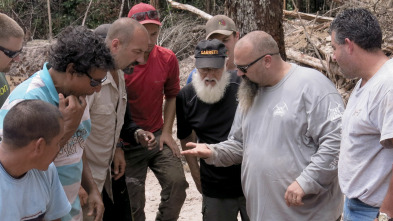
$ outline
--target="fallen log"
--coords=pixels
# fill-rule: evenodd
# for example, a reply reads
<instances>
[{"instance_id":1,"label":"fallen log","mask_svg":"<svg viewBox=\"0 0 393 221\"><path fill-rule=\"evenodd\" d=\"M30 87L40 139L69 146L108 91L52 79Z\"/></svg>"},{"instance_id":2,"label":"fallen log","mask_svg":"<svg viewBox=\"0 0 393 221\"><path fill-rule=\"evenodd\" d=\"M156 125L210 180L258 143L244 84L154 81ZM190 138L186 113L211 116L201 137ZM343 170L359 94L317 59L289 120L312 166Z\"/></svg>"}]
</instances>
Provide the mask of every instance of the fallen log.
<instances>
[{"instance_id":1,"label":"fallen log","mask_svg":"<svg viewBox=\"0 0 393 221\"><path fill-rule=\"evenodd\" d=\"M288 58L290 59L306 65L314 68L320 71L328 71L323 67L327 67L326 61L321 61L317 58L309 56L298 51L296 51L290 48L287 48L286 53ZM322 64L323 62L324 64L324 65Z\"/></svg>"},{"instance_id":2,"label":"fallen log","mask_svg":"<svg viewBox=\"0 0 393 221\"><path fill-rule=\"evenodd\" d=\"M321 16L316 16L316 15L299 12L293 11L283 10L283 13L285 17L294 18L298 18L298 13L302 19L307 20L314 20L317 22L321 22L321 23L325 22L329 22L333 21L334 18Z\"/></svg>"},{"instance_id":3,"label":"fallen log","mask_svg":"<svg viewBox=\"0 0 393 221\"><path fill-rule=\"evenodd\" d=\"M193 6L186 4L179 3L172 0L167 0L173 8L181 9L182 10L186 10L198 15L203 18L207 20L208 20L213 16Z\"/></svg>"}]
</instances>

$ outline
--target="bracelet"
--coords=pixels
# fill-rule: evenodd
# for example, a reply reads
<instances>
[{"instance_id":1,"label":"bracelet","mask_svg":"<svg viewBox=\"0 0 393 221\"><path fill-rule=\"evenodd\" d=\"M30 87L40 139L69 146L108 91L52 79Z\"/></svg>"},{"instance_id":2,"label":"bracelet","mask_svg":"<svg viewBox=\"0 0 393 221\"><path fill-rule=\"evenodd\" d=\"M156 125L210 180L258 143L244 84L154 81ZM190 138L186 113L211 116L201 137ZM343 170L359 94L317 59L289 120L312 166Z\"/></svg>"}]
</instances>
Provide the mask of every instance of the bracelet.
<instances>
[{"instance_id":1,"label":"bracelet","mask_svg":"<svg viewBox=\"0 0 393 221\"><path fill-rule=\"evenodd\" d=\"M140 143L138 137L138 132L143 130L141 129L137 129L134 133L134 137L136 141L136 143L140 144L138 143Z\"/></svg>"}]
</instances>

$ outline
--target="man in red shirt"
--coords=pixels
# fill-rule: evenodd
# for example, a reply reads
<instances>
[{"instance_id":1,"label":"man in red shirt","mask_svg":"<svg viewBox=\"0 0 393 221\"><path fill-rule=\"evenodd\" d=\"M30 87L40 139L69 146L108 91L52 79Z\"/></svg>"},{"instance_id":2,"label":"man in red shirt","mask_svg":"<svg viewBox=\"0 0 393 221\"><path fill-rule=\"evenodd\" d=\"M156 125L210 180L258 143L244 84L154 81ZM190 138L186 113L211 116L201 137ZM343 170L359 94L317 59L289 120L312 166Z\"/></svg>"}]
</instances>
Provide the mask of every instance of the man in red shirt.
<instances>
[{"instance_id":1,"label":"man in red shirt","mask_svg":"<svg viewBox=\"0 0 393 221\"><path fill-rule=\"evenodd\" d=\"M185 191L188 186L184 173L181 161L179 148L172 136L172 130L176 109L176 96L180 90L179 79L179 68L177 59L175 55L171 50L155 45L157 40L161 24L157 10L152 6L148 4L140 3L131 8L128 17L132 18L144 25L148 32L150 40L147 51L145 54L145 63L135 66L132 75L125 75L125 79L129 105L132 119L143 130L153 132L160 147L150 150L140 145L132 145L125 147L126 169L126 181L134 217L135 221L145 220L144 206L145 204L145 183L148 167L152 170L159 181L162 188L161 195L161 202L158 209L156 220L177 220L182 206L186 197ZM138 129L135 133L135 137L138 138L140 132ZM162 110L164 96L165 96L164 112Z\"/></svg>"}]
</instances>

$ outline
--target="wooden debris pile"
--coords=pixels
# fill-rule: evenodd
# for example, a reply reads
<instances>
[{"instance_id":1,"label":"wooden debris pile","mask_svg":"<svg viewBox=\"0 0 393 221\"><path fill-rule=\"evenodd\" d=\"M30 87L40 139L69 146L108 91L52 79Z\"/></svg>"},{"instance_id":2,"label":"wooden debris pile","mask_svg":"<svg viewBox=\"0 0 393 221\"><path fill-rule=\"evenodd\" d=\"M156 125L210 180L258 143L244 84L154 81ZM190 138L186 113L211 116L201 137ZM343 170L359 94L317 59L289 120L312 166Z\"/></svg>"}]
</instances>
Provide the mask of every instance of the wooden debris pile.
<instances>
[{"instance_id":1,"label":"wooden debris pile","mask_svg":"<svg viewBox=\"0 0 393 221\"><path fill-rule=\"evenodd\" d=\"M284 28L286 53L289 60L304 66L308 66L317 69L323 73L333 82L345 101L347 101L352 90L356 83L357 79L348 79L344 78L336 62L332 60L331 38L328 32L330 24L334 18L314 15L313 14L299 13L292 11L284 11ZM382 48L385 53L390 57L393 53L393 41L391 25L393 10L380 9L385 11L384 12L374 11L379 20L384 33L383 37L384 41ZM350 7L350 5L346 5L346 7Z\"/></svg>"}]
</instances>

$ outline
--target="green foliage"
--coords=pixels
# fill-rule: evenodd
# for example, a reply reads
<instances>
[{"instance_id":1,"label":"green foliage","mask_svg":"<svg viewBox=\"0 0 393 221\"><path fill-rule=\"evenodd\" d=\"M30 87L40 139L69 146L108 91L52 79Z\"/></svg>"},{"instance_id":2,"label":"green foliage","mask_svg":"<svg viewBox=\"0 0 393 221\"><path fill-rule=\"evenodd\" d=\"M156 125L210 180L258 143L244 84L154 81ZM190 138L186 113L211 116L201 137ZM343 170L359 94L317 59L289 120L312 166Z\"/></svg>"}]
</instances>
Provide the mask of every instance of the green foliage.
<instances>
[{"instance_id":1,"label":"green foliage","mask_svg":"<svg viewBox=\"0 0 393 221\"><path fill-rule=\"evenodd\" d=\"M36 39L47 39L49 31L47 7L47 1L43 0L16 0L10 1L6 0L0 4L0 10L14 19L22 26L26 33L27 40ZM52 30L55 37L56 35L67 26L72 25L81 25L90 0L51 0L50 3L51 8ZM110 23L117 19L120 10L121 0L106 1L100 0L93 0L85 23L88 28L94 28L103 23Z\"/></svg>"},{"instance_id":2,"label":"green foliage","mask_svg":"<svg viewBox=\"0 0 393 221\"><path fill-rule=\"evenodd\" d=\"M0 11L8 15L20 24L25 31L26 35L26 40L39 39L47 39L49 32L47 0L0 0ZM81 25L90 1L91 0L50 0L52 27L52 33L55 36L68 25ZM86 19L85 24L88 28L94 28L101 24L110 23L117 19L119 15L122 0L93 0ZM166 0L160 0L160 6L159 8L162 19L173 13L183 12L170 7ZM128 12L132 6L140 2L150 3L150 0L125 0L125 4L121 16L127 16ZM206 7L206 0L198 0L194 1L188 0L179 0L178 2L191 5L205 11ZM223 13L223 6L226 0L212 0L210 4L215 3L213 11L214 14Z\"/></svg>"}]
</instances>

